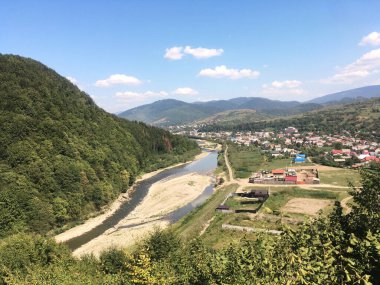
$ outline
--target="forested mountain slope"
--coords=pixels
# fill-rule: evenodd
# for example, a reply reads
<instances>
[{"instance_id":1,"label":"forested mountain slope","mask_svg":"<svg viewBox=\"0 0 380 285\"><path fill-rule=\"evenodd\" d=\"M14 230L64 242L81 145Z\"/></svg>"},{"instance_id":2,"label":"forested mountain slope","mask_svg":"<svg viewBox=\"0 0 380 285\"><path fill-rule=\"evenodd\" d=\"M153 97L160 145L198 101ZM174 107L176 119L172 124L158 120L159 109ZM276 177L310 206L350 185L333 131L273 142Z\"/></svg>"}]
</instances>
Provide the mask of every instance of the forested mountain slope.
<instances>
[{"instance_id":1,"label":"forested mountain slope","mask_svg":"<svg viewBox=\"0 0 380 285\"><path fill-rule=\"evenodd\" d=\"M174 136L163 130L148 126L142 123L130 122L107 113L95 105L90 97L57 73L36 61L18 56L0 55L0 237L16 232L25 230L43 233L53 228L78 219L108 203L120 193L127 190L140 172L164 166L182 160L198 151L196 144L183 137Z\"/></svg>"},{"instance_id":2,"label":"forested mountain slope","mask_svg":"<svg viewBox=\"0 0 380 285\"><path fill-rule=\"evenodd\" d=\"M348 104L335 106L329 106L322 109L301 114L297 116L281 118L270 120L264 120L256 122L231 125L229 124L217 124L204 127L202 131L223 130L230 130L241 131L245 130L258 131L265 129L272 129L281 130L289 126L295 127L301 131L321 131L334 134L339 133L343 130L349 131L353 134L357 134L365 138L369 138L380 139L380 97L367 100Z\"/></svg>"},{"instance_id":3,"label":"forested mountain slope","mask_svg":"<svg viewBox=\"0 0 380 285\"><path fill-rule=\"evenodd\" d=\"M217 100L201 102L188 103L172 99L161 100L153 103L140 106L123 112L119 114L120 117L145 122L154 125L164 126L213 121L217 118L223 117L228 114L227 118L223 119L224 123L231 125L242 119L242 113L245 113L246 122L254 122L260 119L258 115L269 117L291 116L311 111L320 109L325 105L341 105L357 101L364 101L373 98L380 97L380 85L373 85L344 91L327 95L313 99L307 102L273 100L260 97L239 97L227 100ZM255 110L256 114L245 110ZM225 112L235 110L238 112ZM250 112L253 116L248 116Z\"/></svg>"},{"instance_id":4,"label":"forested mountain slope","mask_svg":"<svg viewBox=\"0 0 380 285\"><path fill-rule=\"evenodd\" d=\"M321 105L312 103L302 103L295 101L284 101L274 100L258 97L240 97L227 100L217 100L205 102L200 102L188 103L172 99L161 100L153 103L140 106L123 112L119 114L120 117L132 120L142 121L149 124L161 126L178 125L190 123L195 123L204 120L209 121L214 120L213 116L222 117L227 113L232 122L240 119L240 113L247 109L259 112L249 118L249 121L256 121L258 117L257 114L260 113L262 118L264 116L268 117L297 114L308 111L317 109L322 107ZM228 112L227 111L238 110L234 113L238 116L230 116L235 112Z\"/></svg>"}]
</instances>

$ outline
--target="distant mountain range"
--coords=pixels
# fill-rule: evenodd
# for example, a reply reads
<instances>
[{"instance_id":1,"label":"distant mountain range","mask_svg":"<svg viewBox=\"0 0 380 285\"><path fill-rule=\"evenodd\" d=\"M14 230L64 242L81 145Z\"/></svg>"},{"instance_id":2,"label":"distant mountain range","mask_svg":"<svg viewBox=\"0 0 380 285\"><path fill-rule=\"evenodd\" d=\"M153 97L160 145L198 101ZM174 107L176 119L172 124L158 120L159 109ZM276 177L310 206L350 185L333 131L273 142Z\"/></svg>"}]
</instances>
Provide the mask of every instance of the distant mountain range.
<instances>
[{"instance_id":1,"label":"distant mountain range","mask_svg":"<svg viewBox=\"0 0 380 285\"><path fill-rule=\"evenodd\" d=\"M264 129L280 131L289 126L295 127L301 132L311 132L320 131L326 134L338 134L345 130L358 137L358 138L367 139L371 141L380 141L380 97L358 100L350 103L337 105L337 104L326 105L320 109L293 116L281 117L267 119L256 121L249 121L247 120L239 122L235 121L219 121L203 126L199 131L260 131Z\"/></svg>"},{"instance_id":2,"label":"distant mountain range","mask_svg":"<svg viewBox=\"0 0 380 285\"><path fill-rule=\"evenodd\" d=\"M179 125L195 122L212 123L219 120L229 121L238 121L243 119L250 122L274 117L294 115L322 108L325 105L346 103L358 100L364 100L374 97L380 97L380 85L376 85L353 89L345 91L327 95L313 99L307 102L273 100L260 97L240 97L227 100L216 100L205 102L201 102L187 103L182 101L171 99L162 100L149 104L140 106L120 113L119 117L125 118L131 120L135 120L158 126ZM239 110L239 112L227 112L225 111Z\"/></svg>"},{"instance_id":3,"label":"distant mountain range","mask_svg":"<svg viewBox=\"0 0 380 285\"><path fill-rule=\"evenodd\" d=\"M368 86L344 91L323 96L310 100L309 103L323 104L342 103L346 103L354 100L361 99L367 99L375 97L380 97L380 85L374 85L372 86Z\"/></svg>"}]
</instances>

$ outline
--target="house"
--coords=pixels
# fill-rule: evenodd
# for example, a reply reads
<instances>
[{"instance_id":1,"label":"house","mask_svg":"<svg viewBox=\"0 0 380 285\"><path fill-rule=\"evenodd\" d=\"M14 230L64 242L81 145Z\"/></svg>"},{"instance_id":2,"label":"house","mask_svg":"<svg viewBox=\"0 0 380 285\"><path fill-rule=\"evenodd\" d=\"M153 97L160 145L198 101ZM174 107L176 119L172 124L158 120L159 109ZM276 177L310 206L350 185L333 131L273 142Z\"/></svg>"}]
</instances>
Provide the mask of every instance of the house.
<instances>
[{"instance_id":1,"label":"house","mask_svg":"<svg viewBox=\"0 0 380 285\"><path fill-rule=\"evenodd\" d=\"M332 155L334 156L338 155L342 155L344 153L342 152L344 151L340 150L333 149L331 152Z\"/></svg>"},{"instance_id":2,"label":"house","mask_svg":"<svg viewBox=\"0 0 380 285\"><path fill-rule=\"evenodd\" d=\"M285 170L283 169L276 169L272 170L272 175L276 178L283 178L285 173Z\"/></svg>"},{"instance_id":3,"label":"house","mask_svg":"<svg viewBox=\"0 0 380 285\"><path fill-rule=\"evenodd\" d=\"M258 190L253 190L246 192L237 192L236 195L241 197L250 198L257 198L261 201L266 200L269 196L269 191L265 189L256 189Z\"/></svg>"},{"instance_id":4,"label":"house","mask_svg":"<svg viewBox=\"0 0 380 285\"><path fill-rule=\"evenodd\" d=\"M286 134L298 133L298 130L294 127L286 127L288 128L284 128L286 129L284 130Z\"/></svg>"},{"instance_id":5,"label":"house","mask_svg":"<svg viewBox=\"0 0 380 285\"><path fill-rule=\"evenodd\" d=\"M281 154L277 151L272 151L271 154L272 157L279 157L284 155Z\"/></svg>"},{"instance_id":6,"label":"house","mask_svg":"<svg viewBox=\"0 0 380 285\"><path fill-rule=\"evenodd\" d=\"M286 175L285 177L285 181L288 185L288 183L291 184L296 184L297 182L297 176L291 175Z\"/></svg>"}]
</instances>

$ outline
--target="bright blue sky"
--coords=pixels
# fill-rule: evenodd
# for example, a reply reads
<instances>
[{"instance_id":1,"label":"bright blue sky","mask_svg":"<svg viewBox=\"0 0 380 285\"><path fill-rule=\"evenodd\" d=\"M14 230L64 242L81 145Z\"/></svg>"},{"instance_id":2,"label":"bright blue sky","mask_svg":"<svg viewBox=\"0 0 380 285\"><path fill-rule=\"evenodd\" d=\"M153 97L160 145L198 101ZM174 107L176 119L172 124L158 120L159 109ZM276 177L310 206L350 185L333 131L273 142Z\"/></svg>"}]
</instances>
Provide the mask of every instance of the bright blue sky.
<instances>
[{"instance_id":1,"label":"bright blue sky","mask_svg":"<svg viewBox=\"0 0 380 285\"><path fill-rule=\"evenodd\" d=\"M221 1L158 1L121 1L32 1L2 0L0 11L0 53L16 54L36 59L75 81L80 88L90 94L99 105L110 112L117 112L160 99L174 98L190 102L201 100L224 99L242 96L258 96L275 99L304 101L321 95L356 87L380 83L380 1L328 1ZM181 47L179 55L174 52L173 47ZM169 58L164 58L167 50Z\"/></svg>"}]
</instances>

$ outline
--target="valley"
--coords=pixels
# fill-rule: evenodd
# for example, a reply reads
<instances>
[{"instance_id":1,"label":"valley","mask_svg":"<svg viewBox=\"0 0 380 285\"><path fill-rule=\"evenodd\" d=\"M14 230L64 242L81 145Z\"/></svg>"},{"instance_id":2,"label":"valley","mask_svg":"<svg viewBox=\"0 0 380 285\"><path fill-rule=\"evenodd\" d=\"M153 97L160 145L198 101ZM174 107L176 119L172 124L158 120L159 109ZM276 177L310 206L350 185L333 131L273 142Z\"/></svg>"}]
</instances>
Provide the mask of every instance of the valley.
<instances>
[{"instance_id":1,"label":"valley","mask_svg":"<svg viewBox=\"0 0 380 285\"><path fill-rule=\"evenodd\" d=\"M380 285L380 58L379 3L375 1L238 1L113 1L46 1L42 3L3 0L0 12L0 211L0 285L105 285L360 285Z\"/></svg>"}]
</instances>

